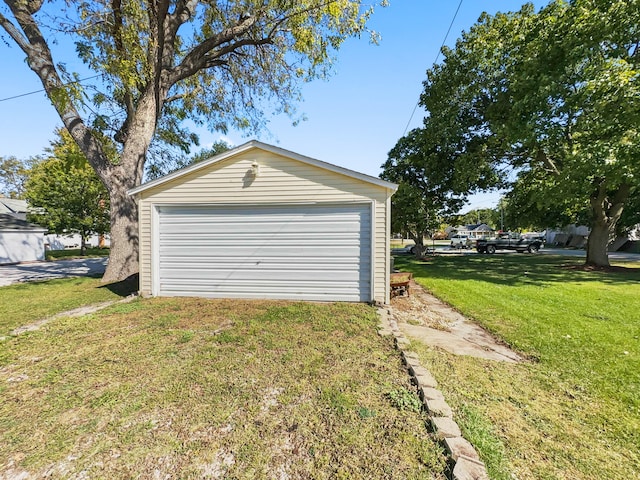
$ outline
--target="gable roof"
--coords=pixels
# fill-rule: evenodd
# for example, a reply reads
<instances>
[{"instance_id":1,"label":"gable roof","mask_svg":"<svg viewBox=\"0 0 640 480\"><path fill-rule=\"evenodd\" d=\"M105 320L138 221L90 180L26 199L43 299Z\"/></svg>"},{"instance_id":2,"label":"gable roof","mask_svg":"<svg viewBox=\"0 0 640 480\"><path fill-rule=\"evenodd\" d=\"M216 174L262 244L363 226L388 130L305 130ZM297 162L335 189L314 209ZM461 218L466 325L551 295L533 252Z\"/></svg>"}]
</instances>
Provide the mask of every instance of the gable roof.
<instances>
[{"instance_id":1,"label":"gable roof","mask_svg":"<svg viewBox=\"0 0 640 480\"><path fill-rule=\"evenodd\" d=\"M38 225L33 224L21 219L17 218L10 214L0 214L0 231L37 231L46 232L47 229Z\"/></svg>"},{"instance_id":2,"label":"gable roof","mask_svg":"<svg viewBox=\"0 0 640 480\"><path fill-rule=\"evenodd\" d=\"M27 203L25 200L13 199L4 197L0 197L0 213L27 213Z\"/></svg>"},{"instance_id":3,"label":"gable roof","mask_svg":"<svg viewBox=\"0 0 640 480\"><path fill-rule=\"evenodd\" d=\"M378 178L308 157L271 145L256 140L252 140L244 144L206 160L191 165L149 182L143 184L128 191L128 195L134 195L141 192L161 185L191 173L198 170L203 169L232 157L248 151L252 149L259 149L317 167L355 179L363 181L377 186L395 191L398 187L398 185Z\"/></svg>"},{"instance_id":4,"label":"gable roof","mask_svg":"<svg viewBox=\"0 0 640 480\"><path fill-rule=\"evenodd\" d=\"M460 230L464 231L475 232L491 232L494 230L486 224L484 223L480 223L482 224L469 224L461 226L455 227L456 230L460 231Z\"/></svg>"}]
</instances>

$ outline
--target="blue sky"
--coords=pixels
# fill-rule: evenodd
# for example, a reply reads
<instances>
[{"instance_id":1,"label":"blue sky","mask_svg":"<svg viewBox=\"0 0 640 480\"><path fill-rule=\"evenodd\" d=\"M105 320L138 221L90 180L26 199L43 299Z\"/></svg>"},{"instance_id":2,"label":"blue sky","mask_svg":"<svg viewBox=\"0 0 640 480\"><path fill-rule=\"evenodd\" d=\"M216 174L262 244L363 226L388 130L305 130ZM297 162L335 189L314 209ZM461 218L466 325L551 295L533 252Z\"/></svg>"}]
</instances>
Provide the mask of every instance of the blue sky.
<instances>
[{"instance_id":1,"label":"blue sky","mask_svg":"<svg viewBox=\"0 0 640 480\"><path fill-rule=\"evenodd\" d=\"M418 100L426 70L433 64L458 5L459 0L390 0L390 7L377 8L368 26L381 34L380 45L371 45L367 37L347 40L338 53L333 75L326 81L317 81L303 86L303 100L297 108L308 119L294 127L288 117L271 117L267 132L256 139L305 155L377 177L389 151L403 134ZM52 139L54 128L62 124L42 92L8 101L0 101L0 156L14 156L24 158L41 154ZM41 89L41 84L28 68L18 47L1 42L0 49L3 67L0 77L0 100ZM446 42L449 46L477 20L482 12L512 11L520 8L523 2L519 0L464 0ZM250 140L240 132L231 131L225 136L198 128L202 147L222 138L234 146ZM495 206L499 193L475 195L465 210ZM409 124L410 129L421 125L424 112L418 109ZM80 62L71 58L66 68L85 71ZM547 2L535 1L538 8Z\"/></svg>"}]
</instances>

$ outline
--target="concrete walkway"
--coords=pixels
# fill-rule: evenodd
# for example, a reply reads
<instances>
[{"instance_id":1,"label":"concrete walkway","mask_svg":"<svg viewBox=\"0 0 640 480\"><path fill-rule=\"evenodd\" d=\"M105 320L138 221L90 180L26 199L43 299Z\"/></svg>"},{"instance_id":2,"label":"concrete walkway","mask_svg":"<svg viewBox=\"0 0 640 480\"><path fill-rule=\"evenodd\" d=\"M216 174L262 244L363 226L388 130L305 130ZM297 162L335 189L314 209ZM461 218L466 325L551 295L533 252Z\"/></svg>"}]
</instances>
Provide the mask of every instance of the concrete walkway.
<instances>
[{"instance_id":1,"label":"concrete walkway","mask_svg":"<svg viewBox=\"0 0 640 480\"><path fill-rule=\"evenodd\" d=\"M28 332L36 331L51 321L59 318L68 317L78 317L97 312L115 304L127 303L139 297L135 294L132 294L120 300L112 300L96 304L88 305L65 311L37 321L30 324L19 327L10 332L10 335L15 336ZM5 337L0 337L1 340Z\"/></svg>"},{"instance_id":2,"label":"concrete walkway","mask_svg":"<svg viewBox=\"0 0 640 480\"><path fill-rule=\"evenodd\" d=\"M409 337L422 341L428 345L438 347L444 350L457 355L466 355L491 360L515 363L523 361L522 357L507 347L496 342L486 331L467 320L452 323L447 332L424 326L418 326L405 323L398 323L399 329Z\"/></svg>"},{"instance_id":3,"label":"concrete walkway","mask_svg":"<svg viewBox=\"0 0 640 480\"><path fill-rule=\"evenodd\" d=\"M392 298L390 312L397 323L398 327L406 336L423 342L428 345L437 347L457 355L467 355L496 361L513 362L522 362L524 358L496 339L488 332L456 311L447 304L441 301L423 289L420 285L412 283L410 296Z\"/></svg>"},{"instance_id":4,"label":"concrete walkway","mask_svg":"<svg viewBox=\"0 0 640 480\"><path fill-rule=\"evenodd\" d=\"M99 257L95 258L89 258L26 263L13 265L0 265L0 287L22 282L40 281L61 278L83 276L101 276L104 272L108 261L108 257Z\"/></svg>"}]
</instances>

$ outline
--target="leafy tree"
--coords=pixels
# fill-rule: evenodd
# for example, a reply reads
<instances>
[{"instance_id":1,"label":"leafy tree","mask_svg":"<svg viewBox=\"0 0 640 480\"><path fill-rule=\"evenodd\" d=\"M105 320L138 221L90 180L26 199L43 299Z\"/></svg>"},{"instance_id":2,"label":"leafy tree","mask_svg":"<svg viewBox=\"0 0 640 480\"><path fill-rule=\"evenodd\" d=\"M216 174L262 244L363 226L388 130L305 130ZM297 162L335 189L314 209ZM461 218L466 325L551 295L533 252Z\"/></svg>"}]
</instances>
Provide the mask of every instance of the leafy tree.
<instances>
[{"instance_id":1,"label":"leafy tree","mask_svg":"<svg viewBox=\"0 0 640 480\"><path fill-rule=\"evenodd\" d=\"M230 145L224 141L218 141L213 143L211 147L205 148L201 150L190 158L188 164L197 163L208 159L223 153L231 149Z\"/></svg>"},{"instance_id":2,"label":"leafy tree","mask_svg":"<svg viewBox=\"0 0 640 480\"><path fill-rule=\"evenodd\" d=\"M479 142L483 146L476 149L480 162L488 162L498 172L507 165L517 171L521 180L510 202L524 213L538 212L536 222L546 218L576 218L588 212L592 232L588 239L587 264L608 266L607 245L617 226L627 202L640 192L639 131L640 113L640 0L575 0L553 2L536 14L531 5L525 5L519 12L484 16L457 43L454 49L446 49L444 62L429 71L421 101L432 117L448 122L458 122L465 126L469 142Z\"/></svg>"},{"instance_id":3,"label":"leafy tree","mask_svg":"<svg viewBox=\"0 0 640 480\"><path fill-rule=\"evenodd\" d=\"M0 157L0 193L7 197L21 199L24 195L24 185L28 176L30 166L35 163L38 159L31 159L25 162L12 156L10 157Z\"/></svg>"},{"instance_id":4,"label":"leafy tree","mask_svg":"<svg viewBox=\"0 0 640 480\"><path fill-rule=\"evenodd\" d=\"M575 206L575 198L571 195L557 195L553 190L557 188L555 182L550 180L546 172L533 169L522 172L512 186L511 191L507 193L505 200L504 216L507 224L530 228L536 230L543 230L550 227L562 227L574 223L586 226L590 221L587 209L578 210ZM548 197L554 198L552 202L548 201Z\"/></svg>"},{"instance_id":5,"label":"leafy tree","mask_svg":"<svg viewBox=\"0 0 640 480\"><path fill-rule=\"evenodd\" d=\"M485 208L483 209L473 209L464 214L455 215L455 223L461 225L470 225L483 223L494 229L500 229L500 211L497 209L491 209Z\"/></svg>"},{"instance_id":6,"label":"leafy tree","mask_svg":"<svg viewBox=\"0 0 640 480\"><path fill-rule=\"evenodd\" d=\"M421 256L424 250L423 239L431 231L435 230L441 222L442 217L456 212L464 203L466 193L469 189L469 182L477 181L478 172L468 171L465 159L461 159L457 162L451 161L452 152L441 147L441 132L432 126L426 118L425 128L413 130L399 140L395 147L389 152L388 159L383 166L382 178L399 183L399 189L392 198L392 227L394 231L408 232L416 244L416 255Z\"/></svg>"},{"instance_id":7,"label":"leafy tree","mask_svg":"<svg viewBox=\"0 0 640 480\"><path fill-rule=\"evenodd\" d=\"M128 0L96 0L65 4L40 0L3 0L9 11L0 12L0 24L25 55L29 66L40 79L48 96L70 134L108 190L111 204L111 256L103 281L121 280L138 271L137 207L126 191L141 184L148 150L155 141L186 150L197 138L182 125L182 120L191 119L223 133L230 127L256 131L264 126L266 108L293 115L301 82L324 76L331 65L332 55L347 37L361 35L372 9L358 0L230 0L211 2L192 0L161 0L152 2ZM92 85L79 81L79 75L65 71L64 63L54 58L52 48L55 37L46 33L49 27L75 41L78 58L101 77ZM118 142L118 161L111 161L104 139L109 137Z\"/></svg>"},{"instance_id":8,"label":"leafy tree","mask_svg":"<svg viewBox=\"0 0 640 480\"><path fill-rule=\"evenodd\" d=\"M414 251L416 256L421 256L425 251L424 238L430 236L430 232L437 228L439 224L435 209L431 208L429 203L420 190L409 184L405 183L400 183L398 189L393 196L391 201L392 205L391 226L392 232L401 232L404 234L408 234L410 238L414 240L416 247Z\"/></svg>"},{"instance_id":9,"label":"leafy tree","mask_svg":"<svg viewBox=\"0 0 640 480\"><path fill-rule=\"evenodd\" d=\"M109 231L110 223L108 192L86 160L79 148L66 130L58 130L59 139L52 144L51 157L35 165L30 172L26 185L26 198L32 210L28 215L29 220L44 226L56 233L78 233L81 237L81 255L85 254L87 237L92 234L103 234Z\"/></svg>"},{"instance_id":10,"label":"leafy tree","mask_svg":"<svg viewBox=\"0 0 640 480\"><path fill-rule=\"evenodd\" d=\"M191 164L200 162L227 151L231 148L229 144L224 141L215 141L211 147L202 149L198 152L190 157L183 157L175 159L173 155L163 156L163 152L159 152L155 159L156 161L152 162L147 165L147 170L146 174L147 178L151 180L162 176L185 167Z\"/></svg>"}]
</instances>

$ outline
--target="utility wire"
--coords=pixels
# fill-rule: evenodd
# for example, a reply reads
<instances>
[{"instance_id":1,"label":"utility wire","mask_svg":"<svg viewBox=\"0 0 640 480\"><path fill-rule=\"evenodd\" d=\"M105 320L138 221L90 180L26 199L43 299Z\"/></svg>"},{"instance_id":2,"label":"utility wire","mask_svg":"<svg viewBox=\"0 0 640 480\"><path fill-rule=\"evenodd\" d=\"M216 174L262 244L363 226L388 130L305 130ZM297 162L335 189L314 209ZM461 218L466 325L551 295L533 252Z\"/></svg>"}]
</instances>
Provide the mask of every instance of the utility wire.
<instances>
[{"instance_id":1,"label":"utility wire","mask_svg":"<svg viewBox=\"0 0 640 480\"><path fill-rule=\"evenodd\" d=\"M23 97L43 92L46 90L40 89L35 91L34 91L13 96L0 99L0 102L3 102ZM93 76L70 82L64 84L61 86L65 86L83 82L89 80L102 76L102 74L98 74Z\"/></svg>"},{"instance_id":2,"label":"utility wire","mask_svg":"<svg viewBox=\"0 0 640 480\"><path fill-rule=\"evenodd\" d=\"M460 0L460 1L452 19L449 26L441 45L438 51L435 59L433 64L436 64L439 58L441 51L445 44L449 34L456 19L462 5L463 1L464 0ZM415 113L419 105L419 99L415 105L402 135L402 136L406 135L407 131Z\"/></svg>"}]
</instances>

